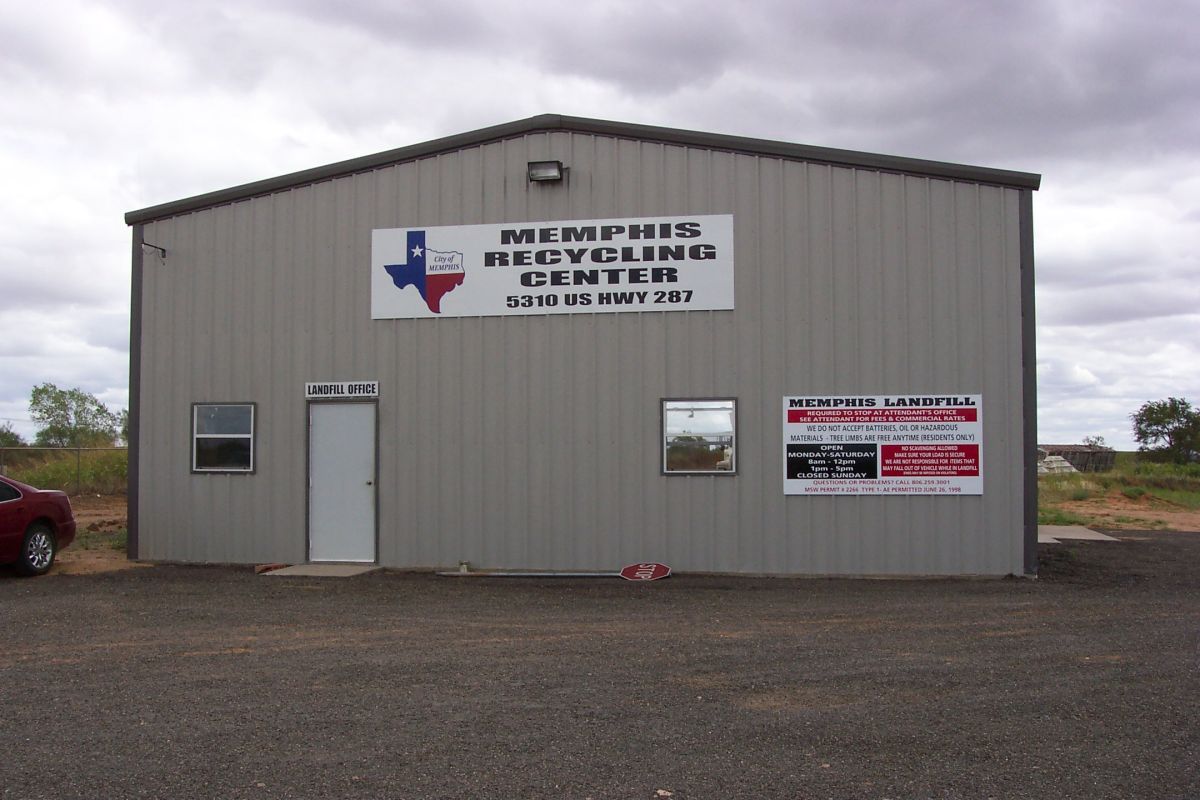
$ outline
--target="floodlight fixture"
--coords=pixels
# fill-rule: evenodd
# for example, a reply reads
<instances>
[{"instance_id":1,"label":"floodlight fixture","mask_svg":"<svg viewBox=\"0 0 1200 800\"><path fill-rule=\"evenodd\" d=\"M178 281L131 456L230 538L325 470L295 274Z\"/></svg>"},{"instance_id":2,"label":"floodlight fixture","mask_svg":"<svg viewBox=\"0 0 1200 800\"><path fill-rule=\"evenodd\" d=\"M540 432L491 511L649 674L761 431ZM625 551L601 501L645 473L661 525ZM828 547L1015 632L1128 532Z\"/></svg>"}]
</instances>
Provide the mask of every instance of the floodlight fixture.
<instances>
[{"instance_id":1,"label":"floodlight fixture","mask_svg":"<svg viewBox=\"0 0 1200 800\"><path fill-rule=\"evenodd\" d=\"M546 161L534 161L528 162L528 181L533 182L549 182L560 181L564 178L565 169L561 160L548 160Z\"/></svg>"}]
</instances>

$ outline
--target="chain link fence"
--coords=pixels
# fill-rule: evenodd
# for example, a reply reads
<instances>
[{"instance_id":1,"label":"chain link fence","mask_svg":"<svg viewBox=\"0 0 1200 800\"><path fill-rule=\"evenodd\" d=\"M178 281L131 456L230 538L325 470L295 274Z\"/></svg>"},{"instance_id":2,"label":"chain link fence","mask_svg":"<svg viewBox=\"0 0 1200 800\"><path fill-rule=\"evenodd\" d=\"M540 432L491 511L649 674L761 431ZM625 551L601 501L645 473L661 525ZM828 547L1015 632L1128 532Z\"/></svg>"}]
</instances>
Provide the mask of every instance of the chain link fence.
<instances>
[{"instance_id":1,"label":"chain link fence","mask_svg":"<svg viewBox=\"0 0 1200 800\"><path fill-rule=\"evenodd\" d=\"M121 494L127 490L128 447L45 447L21 446L17 447L0 447L0 474L40 488L55 489L74 495L86 493L101 494Z\"/></svg>"}]
</instances>

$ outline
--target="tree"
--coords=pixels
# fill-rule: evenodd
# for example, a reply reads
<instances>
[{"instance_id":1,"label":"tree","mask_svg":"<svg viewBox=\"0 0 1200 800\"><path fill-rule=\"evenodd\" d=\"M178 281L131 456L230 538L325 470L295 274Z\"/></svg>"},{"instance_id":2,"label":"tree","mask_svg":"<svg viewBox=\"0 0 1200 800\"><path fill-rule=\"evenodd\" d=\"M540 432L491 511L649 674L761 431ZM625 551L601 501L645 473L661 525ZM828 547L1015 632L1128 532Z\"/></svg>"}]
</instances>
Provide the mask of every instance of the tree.
<instances>
[{"instance_id":1,"label":"tree","mask_svg":"<svg viewBox=\"0 0 1200 800\"><path fill-rule=\"evenodd\" d=\"M11 428L11 423L6 422L0 426L0 447L24 447L26 443L21 435Z\"/></svg>"},{"instance_id":2,"label":"tree","mask_svg":"<svg viewBox=\"0 0 1200 800\"><path fill-rule=\"evenodd\" d=\"M1085 436L1082 440L1082 444L1087 447L1096 448L1107 448L1105 440L1102 435L1097 435L1095 436Z\"/></svg>"},{"instance_id":3,"label":"tree","mask_svg":"<svg viewBox=\"0 0 1200 800\"><path fill-rule=\"evenodd\" d=\"M1145 402L1132 416L1134 438L1139 444L1139 451L1149 454L1157 460L1184 463L1200 459L1200 410L1194 409L1187 399L1170 397L1165 400Z\"/></svg>"},{"instance_id":4,"label":"tree","mask_svg":"<svg viewBox=\"0 0 1200 800\"><path fill-rule=\"evenodd\" d=\"M30 413L33 420L40 427L34 442L39 446L78 447L112 446L116 440L119 422L117 416L93 395L76 388L63 390L51 383L45 383L34 387L31 394Z\"/></svg>"}]
</instances>

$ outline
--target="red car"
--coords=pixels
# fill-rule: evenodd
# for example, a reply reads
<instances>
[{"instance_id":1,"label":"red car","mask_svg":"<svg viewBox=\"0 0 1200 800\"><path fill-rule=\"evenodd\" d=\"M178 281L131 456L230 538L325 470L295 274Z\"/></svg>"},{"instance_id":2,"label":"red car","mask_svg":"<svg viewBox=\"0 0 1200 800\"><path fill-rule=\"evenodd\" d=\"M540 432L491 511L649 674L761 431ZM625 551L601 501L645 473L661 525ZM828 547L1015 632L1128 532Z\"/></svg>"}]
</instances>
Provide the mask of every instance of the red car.
<instances>
[{"instance_id":1,"label":"red car","mask_svg":"<svg viewBox=\"0 0 1200 800\"><path fill-rule=\"evenodd\" d=\"M39 575L49 571L59 550L69 545L75 537L76 525L70 503L65 493L59 491L41 490L0 475L0 563L15 563L19 573L26 575Z\"/></svg>"}]
</instances>

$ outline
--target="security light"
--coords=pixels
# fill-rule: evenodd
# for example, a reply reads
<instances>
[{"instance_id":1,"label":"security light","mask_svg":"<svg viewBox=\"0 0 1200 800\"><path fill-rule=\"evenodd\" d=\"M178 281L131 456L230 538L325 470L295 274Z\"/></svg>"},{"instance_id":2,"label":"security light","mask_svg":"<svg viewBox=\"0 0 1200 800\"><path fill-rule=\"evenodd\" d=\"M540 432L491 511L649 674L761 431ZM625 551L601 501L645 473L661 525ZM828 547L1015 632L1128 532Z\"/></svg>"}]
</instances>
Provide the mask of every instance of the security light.
<instances>
[{"instance_id":1,"label":"security light","mask_svg":"<svg viewBox=\"0 0 1200 800\"><path fill-rule=\"evenodd\" d=\"M531 182L554 181L562 181L564 174L564 167L562 161L556 160L548 161L533 161L528 163L528 180Z\"/></svg>"}]
</instances>

